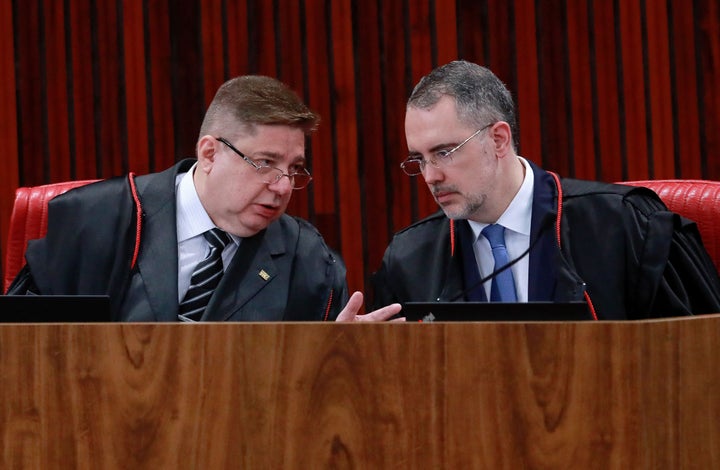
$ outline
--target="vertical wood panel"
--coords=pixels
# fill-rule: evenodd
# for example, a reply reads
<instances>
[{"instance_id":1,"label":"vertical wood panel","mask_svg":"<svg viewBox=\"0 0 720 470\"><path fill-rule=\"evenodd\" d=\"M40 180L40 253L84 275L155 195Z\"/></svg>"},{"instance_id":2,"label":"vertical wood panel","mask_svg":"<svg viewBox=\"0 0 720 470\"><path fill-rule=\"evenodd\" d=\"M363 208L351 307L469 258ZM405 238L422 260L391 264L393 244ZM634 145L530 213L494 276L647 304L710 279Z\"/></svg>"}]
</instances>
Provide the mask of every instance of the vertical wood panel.
<instances>
[{"instance_id":1,"label":"vertical wood panel","mask_svg":"<svg viewBox=\"0 0 720 470\"><path fill-rule=\"evenodd\" d=\"M383 113L383 95L380 35L382 22L377 2L356 2L353 17L357 19L354 27L356 34L355 48L357 56L356 66L358 101L357 120L358 144L358 174L360 194L364 196L360 202L363 211L357 217L358 225L357 229L364 243L362 271L364 275L364 283L367 287L369 275L379 264L386 245L388 229L387 205L388 193L392 191L392 186L386 187L384 144L387 138L385 122L386 117ZM391 171L401 171L398 167L391 167Z\"/></svg>"},{"instance_id":2,"label":"vertical wood panel","mask_svg":"<svg viewBox=\"0 0 720 470\"><path fill-rule=\"evenodd\" d=\"M200 10L201 61L204 79L203 100L203 113L211 101L218 87L226 80L225 73L225 48L226 38L222 32L234 27L223 15L222 5L224 0L210 0L202 3Z\"/></svg>"},{"instance_id":3,"label":"vertical wood panel","mask_svg":"<svg viewBox=\"0 0 720 470\"><path fill-rule=\"evenodd\" d=\"M537 13L537 22L539 53L538 81L540 88L541 129L542 155L536 159L545 169L555 171L562 175L574 176L574 171L570 160L572 144L573 117L569 103L570 97L570 84L568 75L567 38L567 26L565 21L559 26L555 19L566 17L563 0L549 0L539 3ZM545 111L553 108L552 112Z\"/></svg>"},{"instance_id":4,"label":"vertical wood panel","mask_svg":"<svg viewBox=\"0 0 720 470\"><path fill-rule=\"evenodd\" d=\"M384 95L384 124L385 130L384 151L386 163L384 167L386 184L391 188L386 207L391 216L388 222L389 233L384 234L389 240L393 232L408 225L412 220L412 215L417 213L414 198L417 177L407 177L398 166L406 157L408 153L405 140L404 121L406 103L412 88L412 56L408 56L406 52L410 46L410 34L403 3L391 0L382 0L380 5L381 11L381 29L383 57L387 58L383 62L382 86Z\"/></svg>"},{"instance_id":5,"label":"vertical wood panel","mask_svg":"<svg viewBox=\"0 0 720 470\"><path fill-rule=\"evenodd\" d=\"M688 3L683 0L674 0L668 3L671 9L668 13L671 20L672 42L669 53L671 58L670 69L672 80L672 99L673 151L677 172L673 176L687 178L700 178L702 173L701 165L700 134L698 101L697 72L695 64L696 48L694 29L694 15L695 7L688 9Z\"/></svg>"},{"instance_id":6,"label":"vertical wood panel","mask_svg":"<svg viewBox=\"0 0 720 470\"><path fill-rule=\"evenodd\" d=\"M18 140L17 127L17 109L15 81L15 61L14 54L15 48L12 5L8 2L1 2L0 7L0 68L4 71L3 78L0 82L0 126L0 139L6 149L6 157L0 160L0 173L6 176L5 182L10 183L14 180L17 185L18 176L17 171L18 166L17 151ZM9 189L14 191L11 185L3 184L1 201L5 201L5 197L9 195Z\"/></svg>"},{"instance_id":7,"label":"vertical wood panel","mask_svg":"<svg viewBox=\"0 0 720 470\"><path fill-rule=\"evenodd\" d=\"M253 35L249 40L249 46L254 50L257 61L257 68L256 72L264 75L277 76L277 47L275 35L276 24L275 11L274 5L276 0L271 1L263 0L251 0L253 4Z\"/></svg>"},{"instance_id":8,"label":"vertical wood panel","mask_svg":"<svg viewBox=\"0 0 720 470\"><path fill-rule=\"evenodd\" d=\"M514 14L524 15L523 11L517 10L514 2L500 2L488 1L487 5L488 19L488 30L486 35L488 39L487 50L483 65L488 67L502 80L506 83L511 90L516 90L515 58L519 52L513 47L515 28ZM536 54L537 50L535 45L527 53ZM471 61L476 61L476 57L465 57ZM535 9L529 10L534 13Z\"/></svg>"},{"instance_id":9,"label":"vertical wood panel","mask_svg":"<svg viewBox=\"0 0 720 470\"><path fill-rule=\"evenodd\" d=\"M146 80L146 64L145 33L143 9L143 0L124 0L122 24L123 28L124 72L127 139L128 169L140 174L148 173L149 168L148 102L147 97L148 84Z\"/></svg>"},{"instance_id":10,"label":"vertical wood panel","mask_svg":"<svg viewBox=\"0 0 720 470\"><path fill-rule=\"evenodd\" d=\"M247 2L243 0L227 1L226 6L228 37L226 46L227 52L227 67L230 74L224 78L227 79L246 73L249 69L248 52L249 45L248 34L248 27L249 15Z\"/></svg>"},{"instance_id":11,"label":"vertical wood panel","mask_svg":"<svg viewBox=\"0 0 720 470\"><path fill-rule=\"evenodd\" d=\"M166 117L165 125L173 127L174 144L178 158L194 156L198 132L205 110L204 82L205 78L203 74L200 42L201 38L200 13L201 3L192 1L178 2L168 0L167 6L170 38L170 86L172 102L172 117Z\"/></svg>"},{"instance_id":12,"label":"vertical wood panel","mask_svg":"<svg viewBox=\"0 0 720 470\"><path fill-rule=\"evenodd\" d=\"M333 151L334 120L332 106L333 99L332 82L332 73L328 66L331 59L329 40L330 36L328 21L327 3L322 0L305 0L306 29L308 33L306 39L307 73L309 77L307 83L307 102L313 110L320 114L321 120L319 129L311 138L310 166L314 179L307 190L314 201L315 224L329 244L339 250L340 244L340 232L335 191L337 185L336 176L336 161L341 157L336 157Z\"/></svg>"},{"instance_id":13,"label":"vertical wood panel","mask_svg":"<svg viewBox=\"0 0 720 470\"><path fill-rule=\"evenodd\" d=\"M596 143L600 165L598 175L598 179L605 181L619 181L626 178L623 163L620 108L622 103L619 82L620 69L619 56L615 53L622 48L617 41L617 12L614 7L617 2L593 1L593 16L595 21L592 27L595 47L592 51L595 64L596 84L594 103L598 136Z\"/></svg>"},{"instance_id":14,"label":"vertical wood panel","mask_svg":"<svg viewBox=\"0 0 720 470\"><path fill-rule=\"evenodd\" d=\"M516 118L517 122L516 139L519 143L518 152L526 158L536 163L541 163L542 155L542 146L540 120L541 111L539 87L537 78L538 72L537 35L535 9L535 0L516 0L515 8L523 14L516 14L514 28L516 32L515 40L516 50L515 75L517 76L515 89L511 89L516 105L517 113Z\"/></svg>"},{"instance_id":15,"label":"vertical wood panel","mask_svg":"<svg viewBox=\"0 0 720 470\"><path fill-rule=\"evenodd\" d=\"M130 170L140 173L164 169L179 159L193 154L197 133L207 105L220 83L236 74L259 73L281 78L323 116L319 131L310 139L308 154L315 179L308 190L294 194L288 212L309 218L347 262L352 288L361 288L376 267L393 232L438 209L422 178L407 178L398 166L407 153L404 129L405 103L413 85L433 67L460 57L488 66L507 84L517 101L521 154L564 175L609 181L666 177L720 179L720 9L718 0L513 1L467 0L341 0L270 0L112 0L100 2L89 0L11 0L0 5L0 62L9 72L0 88L0 119L8 156L0 168L0 225L3 247L15 187L73 178L110 177Z\"/></svg>"},{"instance_id":16,"label":"vertical wood panel","mask_svg":"<svg viewBox=\"0 0 720 470\"><path fill-rule=\"evenodd\" d=\"M126 136L124 131L123 106L121 91L124 85L121 81L122 58L120 51L121 27L117 12L117 5L112 2L98 2L96 6L97 10L96 23L97 56L93 57L95 81L100 98L95 102L95 125L97 130L98 148L103 174L115 176L127 171L125 160L127 155L123 154Z\"/></svg>"},{"instance_id":17,"label":"vertical wood panel","mask_svg":"<svg viewBox=\"0 0 720 470\"><path fill-rule=\"evenodd\" d=\"M621 110L622 123L625 138L623 158L627 167L627 174L622 178L632 180L645 178L648 174L648 147L649 137L647 133L649 116L647 112L644 56L642 34L643 29L640 5L641 0L624 0L619 2L619 20L622 54L619 59L621 64L623 108Z\"/></svg>"},{"instance_id":18,"label":"vertical wood panel","mask_svg":"<svg viewBox=\"0 0 720 470\"><path fill-rule=\"evenodd\" d=\"M720 180L720 88L718 84L720 80L720 4L717 0L699 0L697 9L695 14L698 19L697 42L699 49L697 56L699 72L701 79L700 101L701 109L701 134L702 138L701 155L703 165L706 166L706 173L712 178Z\"/></svg>"},{"instance_id":19,"label":"vertical wood panel","mask_svg":"<svg viewBox=\"0 0 720 470\"><path fill-rule=\"evenodd\" d=\"M69 132L69 125L70 119L68 105L68 74L66 54L65 27L65 20L63 8L63 3L52 0L45 0L42 7L44 22L45 56L43 61L45 70L43 79L46 90L46 116L47 122L42 123L47 129L47 139L46 143L48 151L47 160L50 172L50 178L54 180L66 180L75 177L71 173L72 156L70 155Z\"/></svg>"},{"instance_id":20,"label":"vertical wood panel","mask_svg":"<svg viewBox=\"0 0 720 470\"><path fill-rule=\"evenodd\" d=\"M300 8L300 2L289 2L289 4L277 9L278 54L279 71L278 78L288 84L307 104L307 97L305 92L306 86L304 51L305 44L304 27L300 20L303 14ZM312 214L313 210L309 206L309 199L310 191L304 189L293 192L292 198L288 206L287 213L308 219L314 220ZM307 148L306 152L312 152L312 148Z\"/></svg>"},{"instance_id":21,"label":"vertical wood panel","mask_svg":"<svg viewBox=\"0 0 720 470\"><path fill-rule=\"evenodd\" d=\"M447 2L437 1L434 13L437 42L437 65L443 64L458 58L458 53L457 34L455 34L457 27L457 18L455 6L455 2Z\"/></svg>"},{"instance_id":22,"label":"vertical wood panel","mask_svg":"<svg viewBox=\"0 0 720 470\"><path fill-rule=\"evenodd\" d=\"M43 118L45 105L44 101L45 97L41 73L41 68L44 55L40 49L42 28L38 2L24 2L22 9L16 3L16 48L15 55L19 60L16 72L18 100L18 114L17 121L19 140L18 162L21 175L19 184L24 185L47 180L46 173L45 149L48 139L48 124Z\"/></svg>"},{"instance_id":23,"label":"vertical wood panel","mask_svg":"<svg viewBox=\"0 0 720 470\"><path fill-rule=\"evenodd\" d=\"M303 50L305 46L304 26L301 22L302 15L299 1L286 3L280 1L277 9L276 28L278 39L277 43L278 57L278 68L277 77L299 93L302 98L305 79L304 72Z\"/></svg>"},{"instance_id":24,"label":"vertical wood panel","mask_svg":"<svg viewBox=\"0 0 720 470\"><path fill-rule=\"evenodd\" d=\"M667 8L665 2L646 1L648 73L647 77L650 100L648 110L651 119L650 138L652 145L651 163L653 168L652 177L661 179L674 177L675 172L673 122L673 114L671 90L670 50Z\"/></svg>"},{"instance_id":25,"label":"vertical wood panel","mask_svg":"<svg viewBox=\"0 0 720 470\"><path fill-rule=\"evenodd\" d=\"M411 1L409 7L410 30L414 33L410 37L412 81L413 86L418 82L420 78L430 72L437 64L433 63L433 46L432 39L434 32L432 30L431 15L428 2L418 1ZM412 182L416 185L415 189L417 201L417 219L426 216L438 210L437 205L421 175L412 178Z\"/></svg>"},{"instance_id":26,"label":"vertical wood panel","mask_svg":"<svg viewBox=\"0 0 720 470\"><path fill-rule=\"evenodd\" d=\"M0 2L0 69L5 71L3 80L0 80L0 123L0 141L3 142L5 157L0 159L0 268L4 268L4 258L9 228L9 220L13 205L15 188L19 187L18 138L16 88L15 74L16 74L14 53L15 49L13 17L13 5L9 2Z\"/></svg>"},{"instance_id":27,"label":"vertical wood panel","mask_svg":"<svg viewBox=\"0 0 720 470\"><path fill-rule=\"evenodd\" d=\"M572 121L572 140L573 146L569 154L575 177L596 180L592 92L589 31L587 2L583 0L566 2L567 8L568 38L567 36L568 54L570 106Z\"/></svg>"},{"instance_id":28,"label":"vertical wood panel","mask_svg":"<svg viewBox=\"0 0 720 470\"><path fill-rule=\"evenodd\" d=\"M70 56L72 76L71 84L72 102L72 107L70 144L75 162L75 179L93 179L103 176L98 165L97 129L95 125L94 108L96 103L94 90L93 71L94 58L92 45L94 40L93 31L93 19L90 0L77 0L70 3L69 21L72 26L70 30Z\"/></svg>"},{"instance_id":29,"label":"vertical wood panel","mask_svg":"<svg viewBox=\"0 0 720 470\"><path fill-rule=\"evenodd\" d=\"M337 151L337 172L339 181L342 186L342 196L339 200L339 213L341 233L341 252L347 263L353 269L348 269L348 281L351 291L363 288L364 278L363 273L356 268L363 266L362 258L363 243L358 225L358 218L361 210L360 199L361 195L357 174L358 167L356 114L354 54L350 0L339 0L333 2L331 7L332 49L333 76L335 77L334 90L334 117L333 128L337 135L336 147Z\"/></svg>"},{"instance_id":30,"label":"vertical wood panel","mask_svg":"<svg viewBox=\"0 0 720 470\"><path fill-rule=\"evenodd\" d=\"M313 78L308 82L308 103L313 110L320 114L321 120L319 129L312 138L312 152L310 166L314 178L309 189L315 196L315 210L324 235L332 240L336 247L338 242L338 234L330 220L337 211L335 196L335 159L332 153L333 119L331 104L333 98L330 83L331 76L330 71L328 34L320 34L324 27L327 13L325 3L321 0L309 0L305 2L308 33L307 42L308 75Z\"/></svg>"},{"instance_id":31,"label":"vertical wood panel","mask_svg":"<svg viewBox=\"0 0 720 470\"><path fill-rule=\"evenodd\" d=\"M149 135L150 159L148 168L152 171L159 171L172 165L181 156L177 151L175 145L175 134L178 130L172 125L173 112L172 63L170 24L167 6L159 1L146 2L145 21L149 56L148 61L149 75L148 88L150 110ZM197 129L194 135L197 139Z\"/></svg>"},{"instance_id":32,"label":"vertical wood panel","mask_svg":"<svg viewBox=\"0 0 720 470\"><path fill-rule=\"evenodd\" d=\"M486 65L485 61L487 45L488 28L487 3L473 0L457 0L456 18L457 17L458 58L473 60L482 65Z\"/></svg>"}]
</instances>

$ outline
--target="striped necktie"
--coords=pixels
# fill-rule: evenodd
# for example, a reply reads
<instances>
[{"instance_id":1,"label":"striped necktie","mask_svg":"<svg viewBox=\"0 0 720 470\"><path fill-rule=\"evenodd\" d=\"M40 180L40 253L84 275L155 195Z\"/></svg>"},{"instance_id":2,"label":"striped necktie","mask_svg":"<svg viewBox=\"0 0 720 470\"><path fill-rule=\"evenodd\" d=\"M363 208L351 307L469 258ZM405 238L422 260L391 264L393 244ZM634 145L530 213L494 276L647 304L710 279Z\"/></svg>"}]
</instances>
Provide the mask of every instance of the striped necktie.
<instances>
[{"instance_id":1,"label":"striped necktie","mask_svg":"<svg viewBox=\"0 0 720 470\"><path fill-rule=\"evenodd\" d=\"M223 274L222 252L224 248L230 241L229 235L216 227L202 234L210 245L210 251L207 257L196 266L192 274L189 288L179 306L179 320L190 322L200 320L211 297L214 290L218 285Z\"/></svg>"},{"instance_id":2,"label":"striped necktie","mask_svg":"<svg viewBox=\"0 0 720 470\"><path fill-rule=\"evenodd\" d=\"M507 265L509 261L509 257L506 249L504 235L505 227L497 224L487 225L481 232L487 238L490 243L495 263L494 268L495 272ZM509 267L493 277L491 288L491 301L513 302L517 301L513 275Z\"/></svg>"}]
</instances>

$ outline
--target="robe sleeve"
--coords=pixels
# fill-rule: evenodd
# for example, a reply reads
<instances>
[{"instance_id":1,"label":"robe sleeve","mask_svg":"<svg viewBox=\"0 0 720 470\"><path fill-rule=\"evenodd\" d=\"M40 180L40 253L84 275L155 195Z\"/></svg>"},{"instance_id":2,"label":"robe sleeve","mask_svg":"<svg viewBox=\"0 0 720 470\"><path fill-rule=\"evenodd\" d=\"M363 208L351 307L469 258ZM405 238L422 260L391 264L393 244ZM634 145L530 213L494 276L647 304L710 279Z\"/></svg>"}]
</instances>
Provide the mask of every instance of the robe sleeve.
<instances>
[{"instance_id":1,"label":"robe sleeve","mask_svg":"<svg viewBox=\"0 0 720 470\"><path fill-rule=\"evenodd\" d=\"M632 251L636 257L637 293L635 297L635 311L650 310L645 313L649 317L675 316L714 313L720 312L720 277L702 242L701 236L695 222L670 211L655 194L641 187L628 194L626 201L632 205L637 230L645 234L633 243ZM635 197L638 193L644 197Z\"/></svg>"}]
</instances>

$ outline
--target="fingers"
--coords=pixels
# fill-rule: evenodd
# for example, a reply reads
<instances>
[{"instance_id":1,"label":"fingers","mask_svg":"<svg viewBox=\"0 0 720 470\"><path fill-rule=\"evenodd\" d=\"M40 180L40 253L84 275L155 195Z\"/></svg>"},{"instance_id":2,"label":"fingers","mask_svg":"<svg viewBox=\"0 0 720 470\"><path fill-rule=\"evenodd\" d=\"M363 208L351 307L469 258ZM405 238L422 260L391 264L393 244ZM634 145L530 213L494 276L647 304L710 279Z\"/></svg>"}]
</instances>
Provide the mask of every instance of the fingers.
<instances>
[{"instance_id":1,"label":"fingers","mask_svg":"<svg viewBox=\"0 0 720 470\"><path fill-rule=\"evenodd\" d=\"M401 304L395 303L381 308L372 312L368 313L364 315L360 315L356 316L356 321L386 321L390 319L394 316L398 314L402 309ZM405 317L389 320L392 321L405 321Z\"/></svg>"},{"instance_id":2,"label":"fingers","mask_svg":"<svg viewBox=\"0 0 720 470\"><path fill-rule=\"evenodd\" d=\"M355 321L355 318L363 305L364 297L362 293L356 290L350 297L346 305L337 317L336 321L344 322L351 321Z\"/></svg>"},{"instance_id":3,"label":"fingers","mask_svg":"<svg viewBox=\"0 0 720 470\"><path fill-rule=\"evenodd\" d=\"M397 318L392 318L400 312L402 308L400 303L391 304L366 314L362 315L357 314L363 306L364 296L360 291L355 291L350 297L344 309L341 311L336 320L340 322L365 321L375 322L382 321L400 322L405 321L405 317Z\"/></svg>"}]
</instances>

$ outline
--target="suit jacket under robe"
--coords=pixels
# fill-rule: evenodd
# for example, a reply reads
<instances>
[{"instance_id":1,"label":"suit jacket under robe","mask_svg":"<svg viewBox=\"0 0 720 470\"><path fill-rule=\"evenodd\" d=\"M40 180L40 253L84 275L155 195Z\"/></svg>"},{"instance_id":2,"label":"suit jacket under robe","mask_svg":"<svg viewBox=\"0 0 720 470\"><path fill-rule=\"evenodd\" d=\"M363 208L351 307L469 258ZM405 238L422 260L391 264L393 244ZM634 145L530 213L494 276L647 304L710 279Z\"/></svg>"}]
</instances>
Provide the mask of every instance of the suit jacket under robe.
<instances>
[{"instance_id":1,"label":"suit jacket under robe","mask_svg":"<svg viewBox=\"0 0 720 470\"><path fill-rule=\"evenodd\" d=\"M558 192L553 176L530 162L535 176L530 242L528 300L533 301L584 301L586 291L599 319L636 319L720 312L720 278L703 245L695 223L668 210L656 193L646 188L562 178L562 211L560 231L561 247L557 242L556 228ZM394 302L450 300L467 300L467 292L479 276L472 251L471 230L466 220L455 220L456 238L452 252L449 219L440 211L396 233L386 250L379 270L373 275L374 307Z\"/></svg>"},{"instance_id":2,"label":"suit jacket under robe","mask_svg":"<svg viewBox=\"0 0 720 470\"><path fill-rule=\"evenodd\" d=\"M137 263L130 269L136 247L137 227L137 209L127 177L114 178L80 187L55 198L49 203L47 236L42 239L30 241L26 253L26 264L7 293L23 294L32 291L41 294L97 294L110 295L114 318L119 321L178 321L178 266L175 179L180 172L188 171L195 159L185 159L165 171L135 177L142 213ZM206 310L203 321L311 321L334 320L348 299L345 264L326 245L318 231L305 220L285 215L258 234L242 240Z\"/></svg>"}]
</instances>

